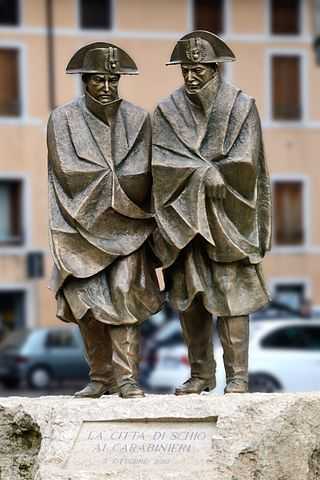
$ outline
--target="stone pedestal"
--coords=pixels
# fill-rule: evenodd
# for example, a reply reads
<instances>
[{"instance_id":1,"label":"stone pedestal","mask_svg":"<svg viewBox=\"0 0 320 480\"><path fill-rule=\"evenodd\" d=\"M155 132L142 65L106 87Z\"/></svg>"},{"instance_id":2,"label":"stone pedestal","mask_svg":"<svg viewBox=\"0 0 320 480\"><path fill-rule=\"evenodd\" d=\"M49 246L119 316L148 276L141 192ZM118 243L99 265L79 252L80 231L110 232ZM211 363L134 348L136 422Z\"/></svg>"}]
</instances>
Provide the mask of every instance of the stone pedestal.
<instances>
[{"instance_id":1,"label":"stone pedestal","mask_svg":"<svg viewBox=\"0 0 320 480\"><path fill-rule=\"evenodd\" d=\"M320 394L248 394L220 396L211 395L178 397L161 395L151 395L141 399L124 400L114 396L93 400L78 400L67 397L55 397L27 398L13 397L0 399L0 478L4 480L164 480L208 479L213 480L320 480Z\"/></svg>"}]
</instances>

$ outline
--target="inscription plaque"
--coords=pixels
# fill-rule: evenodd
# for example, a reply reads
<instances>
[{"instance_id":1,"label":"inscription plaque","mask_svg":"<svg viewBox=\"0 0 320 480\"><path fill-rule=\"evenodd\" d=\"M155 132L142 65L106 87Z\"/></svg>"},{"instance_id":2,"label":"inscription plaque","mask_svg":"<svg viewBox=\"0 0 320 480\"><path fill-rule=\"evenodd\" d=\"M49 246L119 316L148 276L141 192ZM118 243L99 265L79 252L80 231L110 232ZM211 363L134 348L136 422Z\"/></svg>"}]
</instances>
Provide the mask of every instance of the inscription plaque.
<instances>
[{"instance_id":1,"label":"inscription plaque","mask_svg":"<svg viewBox=\"0 0 320 480\"><path fill-rule=\"evenodd\" d=\"M138 471L158 468L162 471L168 470L173 471L198 470L210 463L210 456L212 452L212 443L215 436L215 429L216 419L213 417L205 421L154 421L84 421L81 426L68 459L65 464L65 468L79 468L83 470L108 471L116 471L133 470Z\"/></svg>"}]
</instances>

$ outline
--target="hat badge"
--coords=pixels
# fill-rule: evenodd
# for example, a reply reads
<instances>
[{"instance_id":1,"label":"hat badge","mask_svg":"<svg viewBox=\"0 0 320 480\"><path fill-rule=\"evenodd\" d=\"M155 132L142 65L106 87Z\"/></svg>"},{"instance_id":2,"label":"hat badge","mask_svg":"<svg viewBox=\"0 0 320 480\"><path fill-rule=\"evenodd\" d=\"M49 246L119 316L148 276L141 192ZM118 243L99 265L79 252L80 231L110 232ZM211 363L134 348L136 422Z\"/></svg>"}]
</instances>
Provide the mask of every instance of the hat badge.
<instances>
[{"instance_id":1,"label":"hat badge","mask_svg":"<svg viewBox=\"0 0 320 480\"><path fill-rule=\"evenodd\" d=\"M199 45L199 42L195 41L195 44L191 42L189 42L189 44L186 50L186 55L187 59L195 63L200 62L205 58L205 52L201 45Z\"/></svg>"},{"instance_id":2,"label":"hat badge","mask_svg":"<svg viewBox=\"0 0 320 480\"><path fill-rule=\"evenodd\" d=\"M109 47L108 52L105 59L105 66L106 70L115 70L118 64L118 53L116 48Z\"/></svg>"},{"instance_id":3,"label":"hat badge","mask_svg":"<svg viewBox=\"0 0 320 480\"><path fill-rule=\"evenodd\" d=\"M117 64L115 61L111 61L107 58L105 61L105 64L104 64L106 71L111 70L109 69L114 70L116 68Z\"/></svg>"}]
</instances>

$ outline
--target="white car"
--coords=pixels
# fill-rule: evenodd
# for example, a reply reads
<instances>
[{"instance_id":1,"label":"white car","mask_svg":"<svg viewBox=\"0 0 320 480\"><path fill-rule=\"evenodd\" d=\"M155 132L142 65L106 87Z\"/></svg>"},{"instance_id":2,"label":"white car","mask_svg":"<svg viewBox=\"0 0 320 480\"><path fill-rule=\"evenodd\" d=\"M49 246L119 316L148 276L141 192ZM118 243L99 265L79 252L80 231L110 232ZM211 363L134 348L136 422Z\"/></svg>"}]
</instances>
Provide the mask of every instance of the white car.
<instances>
[{"instance_id":1,"label":"white car","mask_svg":"<svg viewBox=\"0 0 320 480\"><path fill-rule=\"evenodd\" d=\"M286 392L320 391L320 320L302 319L279 320L255 321L251 322L251 328L249 358L249 379L250 391L271 392L281 391ZM150 388L156 391L173 391L175 387L181 384L189 377L190 369L186 362L187 350L184 344L179 344L174 346L162 347L158 352L158 360L155 368L150 376L149 382ZM217 364L217 387L213 393L222 394L225 384L225 379L221 345L215 346L215 357Z\"/></svg>"}]
</instances>

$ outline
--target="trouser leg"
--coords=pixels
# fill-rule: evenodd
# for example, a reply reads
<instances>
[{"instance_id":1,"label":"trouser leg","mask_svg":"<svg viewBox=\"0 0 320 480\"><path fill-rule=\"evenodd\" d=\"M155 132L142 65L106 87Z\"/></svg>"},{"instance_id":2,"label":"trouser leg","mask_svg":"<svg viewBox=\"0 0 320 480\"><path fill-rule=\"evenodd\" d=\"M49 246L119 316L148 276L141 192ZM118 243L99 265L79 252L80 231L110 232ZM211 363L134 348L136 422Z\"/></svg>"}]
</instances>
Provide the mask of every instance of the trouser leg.
<instances>
[{"instance_id":1,"label":"trouser leg","mask_svg":"<svg viewBox=\"0 0 320 480\"><path fill-rule=\"evenodd\" d=\"M107 325L94 319L89 313L84 318L78 321L79 328L84 342L86 359L90 367L90 371L89 373L91 381L100 382L106 384L110 384L114 383L112 356L112 345L109 331L110 327Z\"/></svg>"},{"instance_id":2,"label":"trouser leg","mask_svg":"<svg viewBox=\"0 0 320 480\"><path fill-rule=\"evenodd\" d=\"M205 390L212 390L215 386L215 369L216 367L213 355L213 345L212 341L213 333L213 323L211 314L204 308L201 301L196 299L188 310L180 313L180 319L184 338L188 348L188 356L191 369L191 378L180 388L176 389L176 394L180 395L190 393L200 393Z\"/></svg>"},{"instance_id":3,"label":"trouser leg","mask_svg":"<svg viewBox=\"0 0 320 480\"><path fill-rule=\"evenodd\" d=\"M143 396L143 392L137 385L139 365L140 335L139 327L136 325L124 325L120 326L110 326L110 333L113 351L113 361L114 373L116 381L120 390L120 396L130 398L128 397Z\"/></svg>"},{"instance_id":4,"label":"trouser leg","mask_svg":"<svg viewBox=\"0 0 320 480\"><path fill-rule=\"evenodd\" d=\"M237 317L220 317L218 320L218 328L220 339L223 349L223 356L227 382L226 393L231 389L233 390L232 384L242 385L239 391L247 391L248 377L248 358L249 336L249 316L239 316Z\"/></svg>"},{"instance_id":5,"label":"trouser leg","mask_svg":"<svg viewBox=\"0 0 320 480\"><path fill-rule=\"evenodd\" d=\"M195 301L189 310L180 314L181 325L184 338L188 347L188 355L191 368L191 376L206 379L212 380L215 373L215 363L213 355L213 323L211 314L204 308L201 301Z\"/></svg>"}]
</instances>

